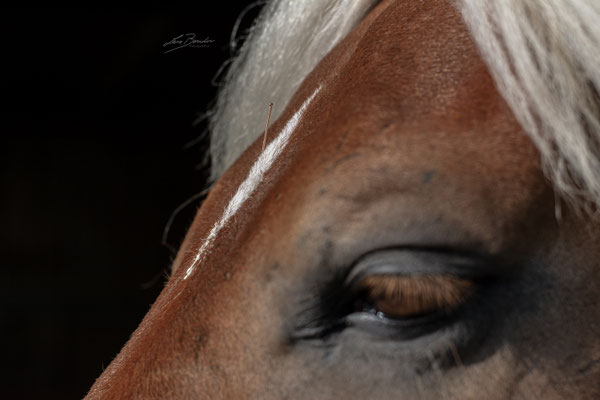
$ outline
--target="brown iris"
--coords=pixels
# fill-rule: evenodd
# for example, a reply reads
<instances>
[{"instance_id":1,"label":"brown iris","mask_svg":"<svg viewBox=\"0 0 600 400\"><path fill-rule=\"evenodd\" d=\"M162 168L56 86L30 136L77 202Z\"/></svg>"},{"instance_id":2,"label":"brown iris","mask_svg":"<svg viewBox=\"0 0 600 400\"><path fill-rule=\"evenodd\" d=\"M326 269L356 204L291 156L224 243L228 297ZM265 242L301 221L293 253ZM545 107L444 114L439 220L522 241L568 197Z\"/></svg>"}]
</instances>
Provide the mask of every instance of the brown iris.
<instances>
[{"instance_id":1,"label":"brown iris","mask_svg":"<svg viewBox=\"0 0 600 400\"><path fill-rule=\"evenodd\" d=\"M459 277L442 275L401 276L395 275L374 275L363 278L359 284L359 289L365 293L368 301L376 310L392 318L411 318L439 311L451 311L462 305L473 290L473 282Z\"/></svg>"}]
</instances>

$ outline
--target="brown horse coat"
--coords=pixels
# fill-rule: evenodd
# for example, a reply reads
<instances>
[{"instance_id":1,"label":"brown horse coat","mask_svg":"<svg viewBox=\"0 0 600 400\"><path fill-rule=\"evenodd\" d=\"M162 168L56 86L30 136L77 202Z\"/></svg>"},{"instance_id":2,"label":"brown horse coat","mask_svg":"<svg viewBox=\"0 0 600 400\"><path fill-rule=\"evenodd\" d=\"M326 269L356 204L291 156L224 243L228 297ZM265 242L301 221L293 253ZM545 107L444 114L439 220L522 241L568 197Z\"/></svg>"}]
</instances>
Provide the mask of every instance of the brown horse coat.
<instances>
[{"instance_id":1,"label":"brown horse coat","mask_svg":"<svg viewBox=\"0 0 600 400\"><path fill-rule=\"evenodd\" d=\"M272 141L306 99L320 87L283 149L250 196L222 228L193 272L183 279L202 244L260 155L261 139L252 145L215 185L199 211L175 262L172 278L131 339L91 389L87 399L164 398L271 398L418 399L599 398L600 383L600 225L564 209L560 222L555 217L555 195L540 167L539 155L499 93L460 16L450 3L423 1L383 1L312 71L269 132ZM434 330L408 335L395 329L393 335L371 322L344 325L340 330L298 339L299 324L311 309L329 307L328 302L342 302L347 288L340 278L367 256L389 251L415 263L405 266L409 284L413 273L452 273L449 260L462 256L470 266L466 276L478 289L455 319ZM450 290L451 280L435 290Z\"/></svg>"}]
</instances>

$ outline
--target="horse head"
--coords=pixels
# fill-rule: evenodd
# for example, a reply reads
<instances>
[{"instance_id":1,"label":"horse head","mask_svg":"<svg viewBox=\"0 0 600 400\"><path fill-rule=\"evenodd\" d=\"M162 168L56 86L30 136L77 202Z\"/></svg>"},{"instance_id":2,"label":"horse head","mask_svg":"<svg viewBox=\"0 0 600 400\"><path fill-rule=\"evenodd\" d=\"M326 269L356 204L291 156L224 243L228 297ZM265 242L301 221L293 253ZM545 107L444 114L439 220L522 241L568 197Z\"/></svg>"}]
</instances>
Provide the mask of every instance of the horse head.
<instances>
[{"instance_id":1,"label":"horse head","mask_svg":"<svg viewBox=\"0 0 600 400\"><path fill-rule=\"evenodd\" d=\"M326 18L314 11L311 23L325 25L332 20L349 31L334 47L317 39L328 51L313 64L300 57L310 57L315 42L294 42L295 50L271 44L273 56L281 52L299 57L285 59L289 72L302 62L311 68L301 77L258 69L257 79L228 90L220 127L239 123L249 131L223 133L215 141L216 181L194 221L174 263L169 282L127 344L90 390L88 399L137 398L275 398L416 399L597 398L600 394L600 224L592 214L597 200L599 171L583 167L598 165L598 99L584 94L598 89L598 65L589 73L585 57L562 57L565 67L573 66L571 91L558 91L566 81L549 81L548 72L559 78L562 71L550 70L537 41L521 42L506 33L524 23L500 15L507 2L390 1L357 3L357 10L344 9L345 2L325 7ZM600 11L590 3L587 10L566 8L555 15L533 0L517 14L552 45L553 36L543 29L564 18ZM260 30L277 44L277 32L288 29L280 7L311 7L309 3L285 2L267 6ZM263 149L261 132L270 100L281 106ZM573 38L593 37L598 50L598 26L586 25ZM547 110L562 99L573 107L558 115ZM252 69L257 52L250 46L241 68ZM568 123L568 110L581 113L566 134L559 123ZM269 87L263 103L249 87ZM520 44L533 62L514 57ZM545 90L556 98L530 99ZM278 57L267 57L264 62L278 66ZM532 14L537 4L547 14ZM243 113L248 104L260 111ZM268 46L256 37L253 46Z\"/></svg>"}]
</instances>

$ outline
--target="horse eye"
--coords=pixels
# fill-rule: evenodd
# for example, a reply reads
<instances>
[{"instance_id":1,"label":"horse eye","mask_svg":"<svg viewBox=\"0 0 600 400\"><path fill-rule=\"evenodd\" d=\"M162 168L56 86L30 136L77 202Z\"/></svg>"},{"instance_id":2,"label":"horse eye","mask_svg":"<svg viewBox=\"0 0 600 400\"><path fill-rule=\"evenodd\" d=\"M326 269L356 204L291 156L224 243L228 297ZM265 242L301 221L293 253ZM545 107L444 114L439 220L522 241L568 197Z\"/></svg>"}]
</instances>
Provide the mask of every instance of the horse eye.
<instances>
[{"instance_id":1,"label":"horse eye","mask_svg":"<svg viewBox=\"0 0 600 400\"><path fill-rule=\"evenodd\" d=\"M356 306L363 309L355 311L367 311L383 317L394 319L406 319L415 318L439 312L450 313L464 304L473 291L474 285L472 281L454 276L440 275L373 275L362 278L357 284L357 290L362 294Z\"/></svg>"},{"instance_id":2,"label":"horse eye","mask_svg":"<svg viewBox=\"0 0 600 400\"><path fill-rule=\"evenodd\" d=\"M353 264L349 272L328 281L318 289L316 300L305 300L309 307L304 307L297 317L297 324L291 337L295 339L325 338L348 329L357 329L378 336L400 341L408 340L434 332L466 320L466 316L472 316L473 306L478 303L473 301L492 280L488 270L496 263L485 257L458 252L406 249L391 249L373 252L362 257Z\"/></svg>"}]
</instances>

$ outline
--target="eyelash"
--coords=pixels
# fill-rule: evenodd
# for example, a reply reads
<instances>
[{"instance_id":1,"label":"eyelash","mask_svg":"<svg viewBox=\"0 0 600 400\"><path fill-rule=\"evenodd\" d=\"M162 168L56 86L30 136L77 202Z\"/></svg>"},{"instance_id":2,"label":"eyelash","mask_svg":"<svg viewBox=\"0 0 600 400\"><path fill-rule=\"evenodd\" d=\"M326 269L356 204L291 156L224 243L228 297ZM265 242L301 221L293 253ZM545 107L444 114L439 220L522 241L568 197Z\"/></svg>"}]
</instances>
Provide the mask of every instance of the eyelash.
<instances>
[{"instance_id":1,"label":"eyelash","mask_svg":"<svg viewBox=\"0 0 600 400\"><path fill-rule=\"evenodd\" d=\"M466 303L474 296L479 283L473 280L448 275L444 276L436 275L389 275L384 278L388 280L388 288L378 289L401 296L412 297L412 300L418 302L428 295L433 295L435 307L426 307L421 311L405 317L395 317L375 308L369 299L372 295L363 283L376 276L362 277L354 283L348 284L344 276L337 276L317 292L321 294L312 300L298 315L299 324L292 336L294 340L311 339L323 339L342 331L353 324L351 316L357 316L370 314L380 322L386 324L386 329L396 331L398 339L407 339L418 336L441 325L449 323ZM443 280L461 288L434 294L434 286L441 287ZM429 290L430 294L424 294L418 290ZM415 286L415 281L421 282ZM412 296L408 291L413 290Z\"/></svg>"},{"instance_id":2,"label":"eyelash","mask_svg":"<svg viewBox=\"0 0 600 400\"><path fill-rule=\"evenodd\" d=\"M362 278L358 283L367 301L374 309L379 311L382 315L392 319L409 319L438 311L445 312L452 312L465 302L472 292L473 288L473 282L469 280L447 275L417 275L413 276L397 275L375 275Z\"/></svg>"}]
</instances>

